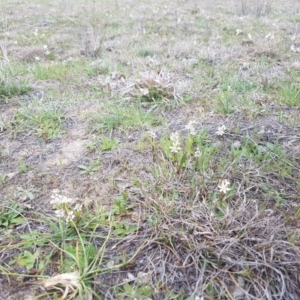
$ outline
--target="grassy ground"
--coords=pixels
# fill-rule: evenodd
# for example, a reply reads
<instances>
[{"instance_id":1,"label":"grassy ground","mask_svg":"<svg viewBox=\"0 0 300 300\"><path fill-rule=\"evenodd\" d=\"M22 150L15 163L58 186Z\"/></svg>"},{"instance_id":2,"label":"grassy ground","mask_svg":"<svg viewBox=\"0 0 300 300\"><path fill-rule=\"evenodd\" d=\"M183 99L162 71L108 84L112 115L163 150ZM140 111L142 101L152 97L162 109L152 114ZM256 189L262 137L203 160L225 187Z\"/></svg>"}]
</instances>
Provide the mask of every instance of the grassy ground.
<instances>
[{"instance_id":1,"label":"grassy ground","mask_svg":"<svg viewBox=\"0 0 300 300\"><path fill-rule=\"evenodd\" d=\"M140 1L122 0L108 1L34 0L30 1L2 0L0 4L0 64L0 299L292 299L300 299L300 252L299 247L300 201L300 2L295 0L280 1L244 0L202 1Z\"/></svg>"}]
</instances>

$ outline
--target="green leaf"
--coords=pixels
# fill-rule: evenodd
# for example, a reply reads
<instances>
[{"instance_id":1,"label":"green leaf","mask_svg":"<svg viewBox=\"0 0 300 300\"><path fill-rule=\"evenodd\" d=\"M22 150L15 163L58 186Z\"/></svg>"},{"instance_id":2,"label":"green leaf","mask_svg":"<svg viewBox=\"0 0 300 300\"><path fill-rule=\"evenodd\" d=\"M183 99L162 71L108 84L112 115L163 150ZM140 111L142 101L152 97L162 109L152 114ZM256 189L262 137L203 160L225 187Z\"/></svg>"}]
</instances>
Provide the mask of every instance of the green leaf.
<instances>
[{"instance_id":1,"label":"green leaf","mask_svg":"<svg viewBox=\"0 0 300 300\"><path fill-rule=\"evenodd\" d=\"M122 223L116 222L114 223L115 231L114 229L113 233L119 236L125 236L129 234L134 233L138 228L138 226L136 225L129 224L124 222Z\"/></svg>"},{"instance_id":2,"label":"green leaf","mask_svg":"<svg viewBox=\"0 0 300 300\"><path fill-rule=\"evenodd\" d=\"M300 209L299 207L295 215L297 218L300 218Z\"/></svg>"},{"instance_id":3,"label":"green leaf","mask_svg":"<svg viewBox=\"0 0 300 300\"><path fill-rule=\"evenodd\" d=\"M177 169L177 172L179 172L182 168L186 161L187 157L187 153L184 153L180 161L180 163Z\"/></svg>"},{"instance_id":4,"label":"green leaf","mask_svg":"<svg viewBox=\"0 0 300 300\"><path fill-rule=\"evenodd\" d=\"M89 169L88 167L83 165L79 165L78 168L79 168L86 171Z\"/></svg>"},{"instance_id":5,"label":"green leaf","mask_svg":"<svg viewBox=\"0 0 300 300\"><path fill-rule=\"evenodd\" d=\"M33 246L44 246L46 242L45 241L41 234L35 230L30 233L21 234L20 237L21 239L25 241L24 246L25 248L29 248Z\"/></svg>"},{"instance_id":6,"label":"green leaf","mask_svg":"<svg viewBox=\"0 0 300 300\"><path fill-rule=\"evenodd\" d=\"M24 224L25 221L24 218L20 217L16 217L18 218L15 218L11 220L11 224L15 224L19 225Z\"/></svg>"}]
</instances>

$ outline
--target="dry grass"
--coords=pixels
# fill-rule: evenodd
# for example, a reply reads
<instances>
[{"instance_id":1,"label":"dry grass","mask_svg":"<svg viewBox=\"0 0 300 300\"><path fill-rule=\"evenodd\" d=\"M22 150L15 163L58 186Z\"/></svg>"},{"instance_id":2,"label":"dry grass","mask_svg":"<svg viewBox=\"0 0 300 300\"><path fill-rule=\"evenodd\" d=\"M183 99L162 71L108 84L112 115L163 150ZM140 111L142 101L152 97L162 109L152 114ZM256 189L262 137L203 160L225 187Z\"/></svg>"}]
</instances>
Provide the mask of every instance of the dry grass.
<instances>
[{"instance_id":1,"label":"dry grass","mask_svg":"<svg viewBox=\"0 0 300 300\"><path fill-rule=\"evenodd\" d=\"M300 299L299 204L300 181L299 54L296 50L300 41L299 18L300 3L293 1L182 1L100 1L36 1L31 2L1 1L0 43L1 77L0 113L0 299L21 299L25 297L94 299ZM55 189L84 206L72 223L57 219L50 198ZM173 153L170 133L179 132L179 153ZM225 194L217 188L224 180L228 180L230 187ZM64 279L64 275L76 274L76 284ZM64 208L66 215L75 207L66 204ZM187 125L195 127L196 135L190 134ZM217 134L221 125L225 134Z\"/></svg>"}]
</instances>

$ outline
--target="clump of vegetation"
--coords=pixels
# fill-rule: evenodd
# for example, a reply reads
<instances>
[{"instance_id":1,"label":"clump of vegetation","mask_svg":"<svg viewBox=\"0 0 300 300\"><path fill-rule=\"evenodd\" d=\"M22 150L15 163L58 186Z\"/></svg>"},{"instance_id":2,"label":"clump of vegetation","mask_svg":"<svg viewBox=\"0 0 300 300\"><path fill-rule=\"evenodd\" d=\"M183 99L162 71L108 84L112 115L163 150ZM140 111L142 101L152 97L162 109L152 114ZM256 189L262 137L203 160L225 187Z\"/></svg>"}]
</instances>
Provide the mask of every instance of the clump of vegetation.
<instances>
[{"instance_id":1,"label":"clump of vegetation","mask_svg":"<svg viewBox=\"0 0 300 300\"><path fill-rule=\"evenodd\" d=\"M13 97L18 96L25 95L31 92L32 91L32 87L28 86L21 82L15 83L11 82L9 83L1 82L0 85L0 99L12 98Z\"/></svg>"},{"instance_id":2,"label":"clump of vegetation","mask_svg":"<svg viewBox=\"0 0 300 300\"><path fill-rule=\"evenodd\" d=\"M162 102L168 103L175 102L180 100L180 96L177 94L175 85L174 84L174 80L171 75L171 74L161 69L159 72L152 71L148 73L142 74L142 78L136 83L136 87L139 92L139 96L142 101L158 103Z\"/></svg>"},{"instance_id":3,"label":"clump of vegetation","mask_svg":"<svg viewBox=\"0 0 300 300\"><path fill-rule=\"evenodd\" d=\"M300 258L299 203L300 180L299 115L299 77L297 33L295 14L298 5L292 0L272 2L266 1L229 1L213 5L207 1L136 1L133 8L128 1L84 1L73 1L71 12L68 1L53 1L31 8L27 1L1 1L1 10L14 12L17 3L19 10L26 13L28 26L15 14L10 14L7 22L4 15L0 28L0 47L2 51L0 77L0 289L2 294L14 299L28 298L81 300L114 299L202 300L207 299L298 299ZM39 91L27 97L18 97L31 92L28 82ZM38 20L36 15L44 15L45 9L48 16L46 20Z\"/></svg>"}]
</instances>

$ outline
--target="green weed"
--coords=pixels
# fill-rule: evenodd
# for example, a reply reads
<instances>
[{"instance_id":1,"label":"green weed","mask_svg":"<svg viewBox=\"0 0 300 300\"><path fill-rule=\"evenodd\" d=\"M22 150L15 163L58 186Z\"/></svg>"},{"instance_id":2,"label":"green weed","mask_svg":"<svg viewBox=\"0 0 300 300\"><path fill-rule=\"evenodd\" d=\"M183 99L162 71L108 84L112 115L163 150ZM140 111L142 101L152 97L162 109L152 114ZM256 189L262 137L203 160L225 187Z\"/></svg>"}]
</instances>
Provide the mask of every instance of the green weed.
<instances>
[{"instance_id":1,"label":"green weed","mask_svg":"<svg viewBox=\"0 0 300 300\"><path fill-rule=\"evenodd\" d=\"M29 127L33 127L35 131L37 136L42 138L46 141L52 138L57 137L61 137L65 133L63 121L64 117L61 111L55 108L51 109L30 109L25 107L18 111L14 119L13 124L14 127L17 127L17 131L21 131L21 132L25 130Z\"/></svg>"},{"instance_id":2,"label":"green weed","mask_svg":"<svg viewBox=\"0 0 300 300\"><path fill-rule=\"evenodd\" d=\"M128 195L126 192L123 192L122 195L116 198L112 206L112 213L115 215L119 215L126 214L128 211L129 210Z\"/></svg>"},{"instance_id":3,"label":"green weed","mask_svg":"<svg viewBox=\"0 0 300 300\"><path fill-rule=\"evenodd\" d=\"M124 105L113 104L115 105L110 104L106 109L107 111L103 113L97 113L92 116L93 120L93 124L92 126L93 130L101 132L109 131L110 132L117 129L122 130L120 129L127 130L129 129L134 130L144 128L149 128L152 126L158 125L162 123L161 117L156 114L154 110L145 111L139 103L134 104Z\"/></svg>"},{"instance_id":4,"label":"green weed","mask_svg":"<svg viewBox=\"0 0 300 300\"><path fill-rule=\"evenodd\" d=\"M22 224L26 223L25 222L25 219L23 218L22 213L23 209L19 208L18 204L17 203L13 203L15 204L12 204L7 207L5 206L0 208L0 227L5 227L7 228Z\"/></svg>"},{"instance_id":5,"label":"green weed","mask_svg":"<svg viewBox=\"0 0 300 300\"><path fill-rule=\"evenodd\" d=\"M19 197L31 200L35 199L34 198L33 190L28 190L24 189L21 187L17 187L16 192L16 197Z\"/></svg>"},{"instance_id":6,"label":"green weed","mask_svg":"<svg viewBox=\"0 0 300 300\"><path fill-rule=\"evenodd\" d=\"M138 52L138 56L143 57L154 56L154 52L149 50L143 49L145 50L139 50Z\"/></svg>"},{"instance_id":7,"label":"green weed","mask_svg":"<svg viewBox=\"0 0 300 300\"><path fill-rule=\"evenodd\" d=\"M276 96L279 101L285 104L297 107L300 107L300 88L295 84L291 83L287 83L287 84L280 86L277 90Z\"/></svg>"},{"instance_id":8,"label":"green weed","mask_svg":"<svg viewBox=\"0 0 300 300\"><path fill-rule=\"evenodd\" d=\"M119 141L117 139L113 138L109 138L105 136L103 136L101 137L100 148L104 151L109 151L114 149L118 147Z\"/></svg>"},{"instance_id":9,"label":"green weed","mask_svg":"<svg viewBox=\"0 0 300 300\"><path fill-rule=\"evenodd\" d=\"M2 185L5 184L7 179L7 175L3 174L0 174L0 182Z\"/></svg>"},{"instance_id":10,"label":"green weed","mask_svg":"<svg viewBox=\"0 0 300 300\"><path fill-rule=\"evenodd\" d=\"M41 64L35 64L32 68L31 66L30 70L36 79L41 80L56 80L65 81L68 77L70 67L65 64L59 63L60 64L48 65L50 66L45 66Z\"/></svg>"},{"instance_id":11,"label":"green weed","mask_svg":"<svg viewBox=\"0 0 300 300\"><path fill-rule=\"evenodd\" d=\"M231 91L221 92L217 97L216 100L218 102L218 106L216 106L216 111L219 113L226 114L230 114L234 112L234 96L233 96Z\"/></svg>"},{"instance_id":12,"label":"green weed","mask_svg":"<svg viewBox=\"0 0 300 300\"><path fill-rule=\"evenodd\" d=\"M25 266L27 270L29 270L33 268L36 264L40 254L40 250L38 250L33 253L29 252L30 251L25 251L17 256L16 258L11 260L9 263L9 265L17 264L17 265L21 266Z\"/></svg>"},{"instance_id":13,"label":"green weed","mask_svg":"<svg viewBox=\"0 0 300 300\"><path fill-rule=\"evenodd\" d=\"M89 164L90 165L80 165L77 167L81 170L80 173L83 174L93 175L96 172L100 170L100 162L98 161L93 161L91 160Z\"/></svg>"},{"instance_id":14,"label":"green weed","mask_svg":"<svg viewBox=\"0 0 300 300\"><path fill-rule=\"evenodd\" d=\"M33 88L29 86L22 82L18 82L14 83L14 82L7 83L1 82L0 85L0 99L11 98L17 96L25 95L30 93L33 89Z\"/></svg>"},{"instance_id":15,"label":"green weed","mask_svg":"<svg viewBox=\"0 0 300 300\"><path fill-rule=\"evenodd\" d=\"M153 289L150 286L142 284L142 283L139 285L132 285L128 283L125 283L122 287L116 288L116 293L120 298L118 299L127 299L129 296L131 299L140 298L151 297Z\"/></svg>"},{"instance_id":16,"label":"green weed","mask_svg":"<svg viewBox=\"0 0 300 300\"><path fill-rule=\"evenodd\" d=\"M27 172L27 167L25 162L23 161L19 161L19 173L22 173L20 174L25 173Z\"/></svg>"}]
</instances>

